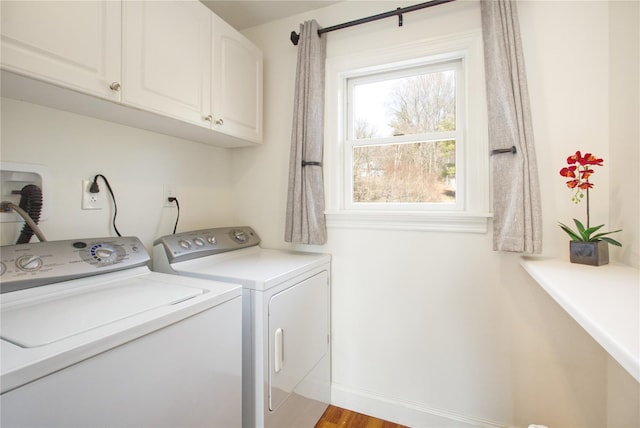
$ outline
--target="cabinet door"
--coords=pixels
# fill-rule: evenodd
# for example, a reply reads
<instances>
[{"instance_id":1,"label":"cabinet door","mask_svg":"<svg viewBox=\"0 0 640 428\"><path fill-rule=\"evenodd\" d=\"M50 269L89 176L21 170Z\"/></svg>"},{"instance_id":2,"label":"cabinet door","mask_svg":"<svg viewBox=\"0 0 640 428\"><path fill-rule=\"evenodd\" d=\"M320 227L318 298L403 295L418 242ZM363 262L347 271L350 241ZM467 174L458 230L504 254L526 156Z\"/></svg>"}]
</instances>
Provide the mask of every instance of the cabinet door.
<instances>
[{"instance_id":1,"label":"cabinet door","mask_svg":"<svg viewBox=\"0 0 640 428\"><path fill-rule=\"evenodd\" d=\"M200 2L194 1L125 1L123 5L124 11L123 15L124 35L123 45L124 57L123 103L204 126L210 128L211 66L211 21L212 13Z\"/></svg>"},{"instance_id":2,"label":"cabinet door","mask_svg":"<svg viewBox=\"0 0 640 428\"><path fill-rule=\"evenodd\" d=\"M121 77L121 3L113 1L12 1L1 0L1 55L2 68L12 72L83 92L118 101L120 96L117 90ZM114 90L109 89L115 81Z\"/></svg>"},{"instance_id":3,"label":"cabinet door","mask_svg":"<svg viewBox=\"0 0 640 428\"><path fill-rule=\"evenodd\" d=\"M243 139L258 143L262 142L263 84L263 60L261 50L254 45L236 30L220 18L214 15L213 28L213 93L212 97L213 129Z\"/></svg>"}]
</instances>

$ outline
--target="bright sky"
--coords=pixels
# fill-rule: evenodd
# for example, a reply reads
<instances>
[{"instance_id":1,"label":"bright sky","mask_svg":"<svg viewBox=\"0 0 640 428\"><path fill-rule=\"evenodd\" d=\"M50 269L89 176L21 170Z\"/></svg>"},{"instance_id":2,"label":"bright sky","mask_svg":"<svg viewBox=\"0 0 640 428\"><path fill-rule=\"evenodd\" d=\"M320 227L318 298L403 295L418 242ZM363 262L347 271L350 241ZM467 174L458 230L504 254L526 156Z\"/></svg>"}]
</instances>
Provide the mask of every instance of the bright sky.
<instances>
[{"instance_id":1,"label":"bright sky","mask_svg":"<svg viewBox=\"0 0 640 428\"><path fill-rule=\"evenodd\" d=\"M392 129L387 125L388 119L385 107L385 102L389 97L390 91L395 82L394 80L383 81L364 84L355 86L355 96L354 115L356 119L364 119L373 125L376 132L376 137L384 137L392 135Z\"/></svg>"}]
</instances>

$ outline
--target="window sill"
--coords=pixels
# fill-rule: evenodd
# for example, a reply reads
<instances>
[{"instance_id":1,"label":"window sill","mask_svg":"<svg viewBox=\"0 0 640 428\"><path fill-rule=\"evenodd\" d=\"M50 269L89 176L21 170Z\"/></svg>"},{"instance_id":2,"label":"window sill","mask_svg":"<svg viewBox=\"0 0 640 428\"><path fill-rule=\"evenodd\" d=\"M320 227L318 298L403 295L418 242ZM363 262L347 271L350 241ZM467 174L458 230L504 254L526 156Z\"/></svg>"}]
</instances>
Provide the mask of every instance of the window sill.
<instances>
[{"instance_id":1,"label":"window sill","mask_svg":"<svg viewBox=\"0 0 640 428\"><path fill-rule=\"evenodd\" d=\"M431 212L427 213L417 212L360 212L333 211L325 213L327 228L334 228L364 229L387 230L430 231L445 232L488 233L488 219L493 216L489 213L474 214L470 213L457 213L447 212L437 213Z\"/></svg>"},{"instance_id":2,"label":"window sill","mask_svg":"<svg viewBox=\"0 0 640 428\"><path fill-rule=\"evenodd\" d=\"M623 367L640 383L640 289L638 282L640 275L638 269L620 264L611 264L597 267L575 264L563 260L523 257L521 263L524 268L555 301L567 312Z\"/></svg>"}]
</instances>

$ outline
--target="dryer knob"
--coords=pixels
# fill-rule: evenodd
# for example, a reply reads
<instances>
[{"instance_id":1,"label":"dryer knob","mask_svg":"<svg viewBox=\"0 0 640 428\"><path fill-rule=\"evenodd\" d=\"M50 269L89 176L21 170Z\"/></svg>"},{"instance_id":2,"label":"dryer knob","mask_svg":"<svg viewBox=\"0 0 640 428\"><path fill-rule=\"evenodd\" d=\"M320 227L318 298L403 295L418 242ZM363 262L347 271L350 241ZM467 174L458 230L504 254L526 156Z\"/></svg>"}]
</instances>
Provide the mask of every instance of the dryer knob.
<instances>
[{"instance_id":1,"label":"dryer knob","mask_svg":"<svg viewBox=\"0 0 640 428\"><path fill-rule=\"evenodd\" d=\"M237 242L244 243L246 242L248 238L247 237L244 231L240 230L235 230L231 233L233 233L233 237Z\"/></svg>"},{"instance_id":2,"label":"dryer knob","mask_svg":"<svg viewBox=\"0 0 640 428\"><path fill-rule=\"evenodd\" d=\"M191 247L191 243L188 240L182 239L178 241L178 244L184 249L188 249Z\"/></svg>"},{"instance_id":3,"label":"dryer knob","mask_svg":"<svg viewBox=\"0 0 640 428\"><path fill-rule=\"evenodd\" d=\"M195 241L193 241L196 246L201 247L205 245L205 243L203 239L198 237L193 240Z\"/></svg>"},{"instance_id":4,"label":"dryer knob","mask_svg":"<svg viewBox=\"0 0 640 428\"><path fill-rule=\"evenodd\" d=\"M217 240L215 236L210 236L206 238L210 245L215 245L217 244Z\"/></svg>"}]
</instances>

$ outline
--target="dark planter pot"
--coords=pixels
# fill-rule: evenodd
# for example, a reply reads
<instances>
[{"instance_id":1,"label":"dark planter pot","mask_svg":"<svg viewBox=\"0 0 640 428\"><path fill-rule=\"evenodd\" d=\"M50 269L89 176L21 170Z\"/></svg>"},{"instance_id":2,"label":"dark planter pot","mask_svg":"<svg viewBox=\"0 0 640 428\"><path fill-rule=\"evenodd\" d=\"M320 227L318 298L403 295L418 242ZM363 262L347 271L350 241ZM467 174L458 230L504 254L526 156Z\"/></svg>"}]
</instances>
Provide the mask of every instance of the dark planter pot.
<instances>
[{"instance_id":1,"label":"dark planter pot","mask_svg":"<svg viewBox=\"0 0 640 428\"><path fill-rule=\"evenodd\" d=\"M597 266L605 265L609 263L609 258L608 243L604 241L590 242L570 241L570 261L573 263Z\"/></svg>"}]
</instances>

